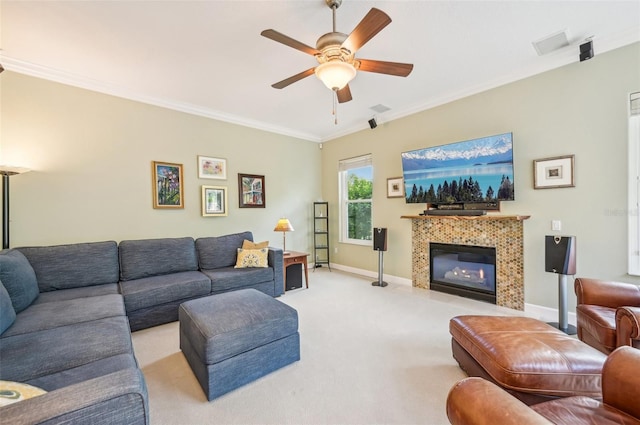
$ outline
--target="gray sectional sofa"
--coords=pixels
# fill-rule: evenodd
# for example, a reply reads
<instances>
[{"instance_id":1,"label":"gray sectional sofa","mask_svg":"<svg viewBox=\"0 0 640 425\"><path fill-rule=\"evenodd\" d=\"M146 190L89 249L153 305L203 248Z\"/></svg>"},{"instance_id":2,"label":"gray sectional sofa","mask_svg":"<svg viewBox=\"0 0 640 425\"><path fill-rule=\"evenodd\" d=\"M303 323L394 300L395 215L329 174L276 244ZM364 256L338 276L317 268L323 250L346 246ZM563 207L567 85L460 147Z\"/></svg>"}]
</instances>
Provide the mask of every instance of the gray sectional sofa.
<instances>
[{"instance_id":1,"label":"gray sectional sofa","mask_svg":"<svg viewBox=\"0 0 640 425\"><path fill-rule=\"evenodd\" d=\"M255 288L276 298L283 293L282 249L268 248L268 268L235 268L236 254L244 240L254 240L251 232L195 239L189 237L85 243L44 247L25 247L0 251L0 380L25 383L47 390L46 394L0 408L1 423L34 423L149 424L148 397L144 379L133 352L130 332L177 320L179 305L188 300L238 289Z\"/></svg>"}]
</instances>

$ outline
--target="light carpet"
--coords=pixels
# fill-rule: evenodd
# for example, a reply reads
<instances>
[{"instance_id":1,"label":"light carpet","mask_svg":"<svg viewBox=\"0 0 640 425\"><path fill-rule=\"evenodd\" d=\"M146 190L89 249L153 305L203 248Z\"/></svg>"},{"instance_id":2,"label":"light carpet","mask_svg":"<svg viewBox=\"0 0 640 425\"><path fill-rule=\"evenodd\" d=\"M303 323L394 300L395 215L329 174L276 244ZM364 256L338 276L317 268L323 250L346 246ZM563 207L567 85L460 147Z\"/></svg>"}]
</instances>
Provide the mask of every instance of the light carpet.
<instances>
[{"instance_id":1,"label":"light carpet","mask_svg":"<svg viewBox=\"0 0 640 425\"><path fill-rule=\"evenodd\" d=\"M452 385L466 376L452 357L448 329L449 319L457 315L471 314L516 315L521 313L494 305L395 283L383 288L371 285L371 279L321 267L310 273L310 287L287 292L279 300L298 310L301 345L301 360L210 402L206 397L180 350L177 322L132 333L136 356L145 376L149 391L151 424L435 424L448 424L445 411L446 396Z\"/></svg>"}]
</instances>

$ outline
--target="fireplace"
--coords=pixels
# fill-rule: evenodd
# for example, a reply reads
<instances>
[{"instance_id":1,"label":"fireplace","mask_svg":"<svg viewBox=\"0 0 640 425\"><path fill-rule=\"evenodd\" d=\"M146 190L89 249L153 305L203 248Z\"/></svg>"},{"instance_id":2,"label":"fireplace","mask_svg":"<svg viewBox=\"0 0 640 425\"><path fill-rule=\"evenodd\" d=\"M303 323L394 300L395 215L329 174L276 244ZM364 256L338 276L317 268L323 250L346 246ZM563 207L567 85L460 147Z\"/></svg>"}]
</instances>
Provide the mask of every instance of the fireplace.
<instances>
[{"instance_id":1,"label":"fireplace","mask_svg":"<svg viewBox=\"0 0 640 425\"><path fill-rule=\"evenodd\" d=\"M429 280L431 289L496 304L496 249L492 247L435 243L429 243L430 273Z\"/></svg>"}]
</instances>

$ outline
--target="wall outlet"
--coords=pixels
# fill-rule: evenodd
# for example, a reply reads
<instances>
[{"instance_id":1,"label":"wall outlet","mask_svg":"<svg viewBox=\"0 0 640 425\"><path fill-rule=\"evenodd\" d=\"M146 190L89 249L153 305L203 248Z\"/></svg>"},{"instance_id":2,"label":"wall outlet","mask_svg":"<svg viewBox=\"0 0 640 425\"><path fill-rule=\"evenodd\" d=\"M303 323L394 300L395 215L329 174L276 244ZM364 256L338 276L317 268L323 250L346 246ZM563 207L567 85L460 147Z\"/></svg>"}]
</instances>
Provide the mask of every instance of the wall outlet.
<instances>
[{"instance_id":1,"label":"wall outlet","mask_svg":"<svg viewBox=\"0 0 640 425\"><path fill-rule=\"evenodd\" d=\"M561 231L562 227L561 221L559 220L552 220L551 223L551 230L556 231Z\"/></svg>"},{"instance_id":2,"label":"wall outlet","mask_svg":"<svg viewBox=\"0 0 640 425\"><path fill-rule=\"evenodd\" d=\"M338 247L335 247L334 249L334 253L336 253L337 255L338 251Z\"/></svg>"}]
</instances>

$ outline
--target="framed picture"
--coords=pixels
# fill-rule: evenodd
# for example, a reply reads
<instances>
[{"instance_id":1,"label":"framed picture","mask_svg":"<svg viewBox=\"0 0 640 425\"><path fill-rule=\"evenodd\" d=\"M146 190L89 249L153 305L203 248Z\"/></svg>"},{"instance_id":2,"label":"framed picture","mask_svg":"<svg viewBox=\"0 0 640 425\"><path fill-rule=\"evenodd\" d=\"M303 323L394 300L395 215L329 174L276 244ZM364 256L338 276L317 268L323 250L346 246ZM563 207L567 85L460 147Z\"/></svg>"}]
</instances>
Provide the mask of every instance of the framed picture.
<instances>
[{"instance_id":1,"label":"framed picture","mask_svg":"<svg viewBox=\"0 0 640 425\"><path fill-rule=\"evenodd\" d=\"M198 156L198 178L216 179L227 180L227 168L226 159L217 158L202 156Z\"/></svg>"},{"instance_id":2,"label":"framed picture","mask_svg":"<svg viewBox=\"0 0 640 425\"><path fill-rule=\"evenodd\" d=\"M227 216L227 191L226 187L210 186L206 186L202 185L202 216Z\"/></svg>"},{"instance_id":3,"label":"framed picture","mask_svg":"<svg viewBox=\"0 0 640 425\"><path fill-rule=\"evenodd\" d=\"M152 161L153 207L157 209L167 208L180 209L184 208L183 181L183 165L181 164Z\"/></svg>"},{"instance_id":4,"label":"framed picture","mask_svg":"<svg viewBox=\"0 0 640 425\"><path fill-rule=\"evenodd\" d=\"M404 191L403 177L397 177L395 178L387 178L387 198L402 198L405 196Z\"/></svg>"},{"instance_id":5,"label":"framed picture","mask_svg":"<svg viewBox=\"0 0 640 425\"><path fill-rule=\"evenodd\" d=\"M574 155L561 156L536 160L533 161L534 167L534 189L573 187L575 186L574 179Z\"/></svg>"},{"instance_id":6,"label":"framed picture","mask_svg":"<svg viewBox=\"0 0 640 425\"><path fill-rule=\"evenodd\" d=\"M264 176L247 174L238 174L239 206L241 208L265 208L266 204L265 189L265 180Z\"/></svg>"}]
</instances>

